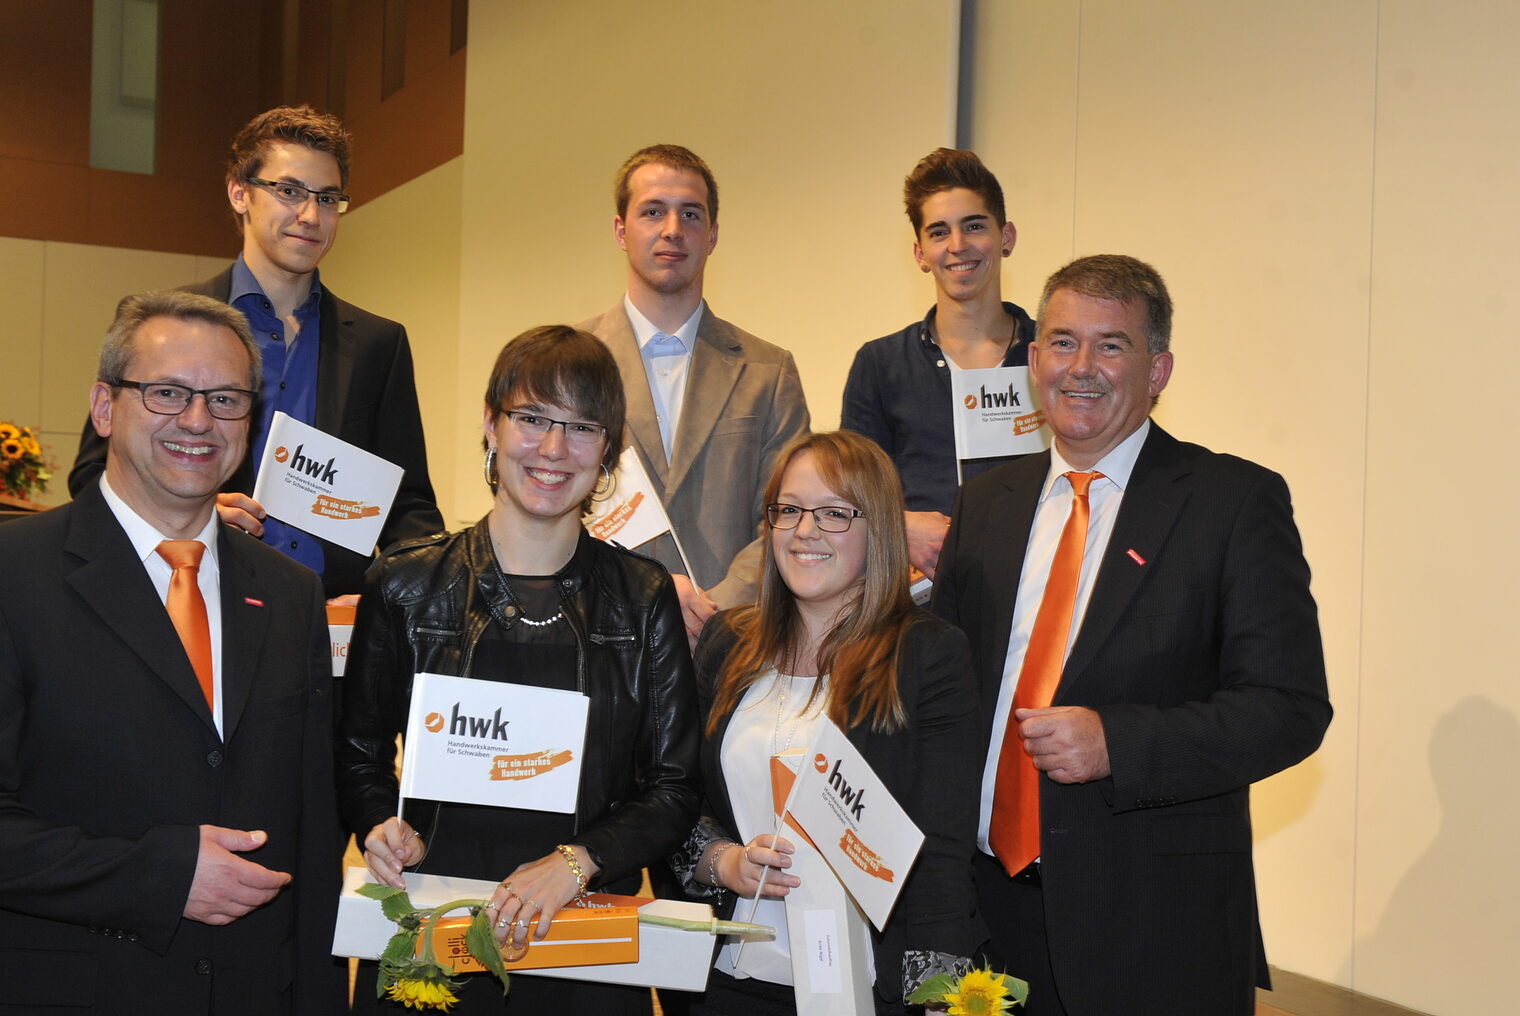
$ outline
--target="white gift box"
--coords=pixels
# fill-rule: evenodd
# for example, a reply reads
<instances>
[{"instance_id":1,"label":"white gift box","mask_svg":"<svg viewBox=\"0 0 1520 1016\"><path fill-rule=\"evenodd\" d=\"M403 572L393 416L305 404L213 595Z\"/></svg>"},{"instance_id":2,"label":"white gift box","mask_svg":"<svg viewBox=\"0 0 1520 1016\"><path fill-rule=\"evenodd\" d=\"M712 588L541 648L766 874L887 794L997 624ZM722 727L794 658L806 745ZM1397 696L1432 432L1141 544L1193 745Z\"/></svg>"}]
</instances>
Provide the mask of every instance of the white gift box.
<instances>
[{"instance_id":1,"label":"white gift box","mask_svg":"<svg viewBox=\"0 0 1520 1016\"><path fill-rule=\"evenodd\" d=\"M710 934L640 924L639 962L631 963L552 967L542 970L513 970L512 976L551 976L559 978L695 991L704 991L712 963L715 938ZM377 960L396 931L396 925L383 915L379 902L357 894L360 885L375 881L363 867L348 868L339 901L333 955ZM489 898L498 885L493 881L410 873L404 874L409 898L419 908L437 906L456 899ZM711 906L657 898L640 907L640 913L709 922L713 916Z\"/></svg>"},{"instance_id":2,"label":"white gift box","mask_svg":"<svg viewBox=\"0 0 1520 1016\"><path fill-rule=\"evenodd\" d=\"M797 1016L874 1016L873 980L874 968L869 921L844 888L825 858L799 837L789 872L800 878L801 886L790 889L785 904Z\"/></svg>"}]
</instances>

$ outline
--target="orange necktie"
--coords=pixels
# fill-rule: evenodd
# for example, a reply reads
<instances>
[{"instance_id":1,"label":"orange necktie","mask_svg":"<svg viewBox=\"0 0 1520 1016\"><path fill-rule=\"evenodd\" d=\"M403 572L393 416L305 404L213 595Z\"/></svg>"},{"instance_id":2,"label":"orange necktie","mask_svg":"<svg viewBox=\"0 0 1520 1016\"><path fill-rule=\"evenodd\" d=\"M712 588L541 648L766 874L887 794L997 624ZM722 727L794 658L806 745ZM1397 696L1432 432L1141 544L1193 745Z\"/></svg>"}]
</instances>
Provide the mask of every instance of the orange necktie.
<instances>
[{"instance_id":1,"label":"orange necktie","mask_svg":"<svg viewBox=\"0 0 1520 1016\"><path fill-rule=\"evenodd\" d=\"M167 540L161 542L156 551L173 569L166 604L168 614L183 644L209 706L215 716L215 699L211 641L206 607L198 583L198 569L206 546L196 540Z\"/></svg>"},{"instance_id":2,"label":"orange necktie","mask_svg":"<svg viewBox=\"0 0 1520 1016\"><path fill-rule=\"evenodd\" d=\"M1096 472L1066 472L1073 489L1072 506L1061 535L1023 661L999 756L988 842L1010 877L1017 874L1040 856L1039 772L1023 747L1013 709L1040 708L1048 706L1060 681L1075 605L1089 524L1089 486L1103 474Z\"/></svg>"}]
</instances>

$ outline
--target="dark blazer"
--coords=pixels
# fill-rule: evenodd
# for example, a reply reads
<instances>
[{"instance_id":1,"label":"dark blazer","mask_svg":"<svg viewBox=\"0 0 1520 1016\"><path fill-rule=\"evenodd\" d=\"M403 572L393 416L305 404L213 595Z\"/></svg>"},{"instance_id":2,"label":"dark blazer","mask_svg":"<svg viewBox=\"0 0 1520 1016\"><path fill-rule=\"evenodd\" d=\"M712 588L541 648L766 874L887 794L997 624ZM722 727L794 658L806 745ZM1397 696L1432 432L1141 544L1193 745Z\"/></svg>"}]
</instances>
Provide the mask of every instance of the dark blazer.
<instances>
[{"instance_id":1,"label":"dark blazer","mask_svg":"<svg viewBox=\"0 0 1520 1016\"><path fill-rule=\"evenodd\" d=\"M903 952L932 950L969 958L985 936L985 928L976 920L970 863L975 847L978 783L963 776L978 769L986 749L970 733L983 727L964 634L923 610L906 633L898 668L898 685L907 718L905 729L891 733L874 732L868 723L848 729L847 736L925 836L924 847L909 874L886 927L879 934L872 928L877 996L889 1003L901 998ZM702 770L705 782L703 813L732 839L738 838L720 752L733 712L729 712L702 742ZM728 613L722 613L707 626L696 650L698 694L703 716L709 715L723 666L737 639ZM730 914L736 901L732 893L723 892L723 909Z\"/></svg>"},{"instance_id":2,"label":"dark blazer","mask_svg":"<svg viewBox=\"0 0 1520 1016\"><path fill-rule=\"evenodd\" d=\"M636 447L689 560L692 577L723 608L754 602L758 580L763 492L781 450L809 431L809 415L793 355L718 318L708 306L701 317L673 451L667 462L641 353L622 300L612 309L576 326L601 338L613 354L623 379L628 406L624 444ZM669 534L636 549L661 562L674 574L688 573Z\"/></svg>"},{"instance_id":3,"label":"dark blazer","mask_svg":"<svg viewBox=\"0 0 1520 1016\"><path fill-rule=\"evenodd\" d=\"M404 539L441 532L444 527L429 476L410 347L404 327L337 298L324 286L319 305L320 326L315 427L403 467L405 473L378 541L381 549ZM327 597L361 592L365 571L374 556L358 554L324 540L324 585ZM86 419L75 463L67 480L70 493L75 496L98 479L105 466L106 444ZM226 302L230 299L232 267L207 281L184 287L188 291ZM225 483L222 490L252 494L255 463L249 457Z\"/></svg>"},{"instance_id":4,"label":"dark blazer","mask_svg":"<svg viewBox=\"0 0 1520 1016\"><path fill-rule=\"evenodd\" d=\"M225 737L219 737L193 670L147 574L97 485L66 506L0 528L0 646L0 966L0 1013L227 1014L330 1013L338 993L330 953L338 874L331 745L330 660L320 587L311 572L229 526L219 535ZM218 928L181 918L196 866L199 824L268 832L267 845L245 856L265 866L293 874L294 882L267 906Z\"/></svg>"},{"instance_id":5,"label":"dark blazer","mask_svg":"<svg viewBox=\"0 0 1520 1016\"><path fill-rule=\"evenodd\" d=\"M1251 1013L1254 986L1268 983L1255 899L1248 785L1305 759L1319 744L1331 716L1315 605L1286 486L1281 476L1245 460L1180 443L1153 424L1131 476L1080 628L1052 704L1090 707L1101 716L1113 775L1081 786L1041 780L1041 841L1046 921L1052 969L1067 1012L1087 1014ZM969 480L957 503L935 584L933 608L971 638L989 729L1002 675L1027 538L1050 460L1046 451Z\"/></svg>"}]
</instances>

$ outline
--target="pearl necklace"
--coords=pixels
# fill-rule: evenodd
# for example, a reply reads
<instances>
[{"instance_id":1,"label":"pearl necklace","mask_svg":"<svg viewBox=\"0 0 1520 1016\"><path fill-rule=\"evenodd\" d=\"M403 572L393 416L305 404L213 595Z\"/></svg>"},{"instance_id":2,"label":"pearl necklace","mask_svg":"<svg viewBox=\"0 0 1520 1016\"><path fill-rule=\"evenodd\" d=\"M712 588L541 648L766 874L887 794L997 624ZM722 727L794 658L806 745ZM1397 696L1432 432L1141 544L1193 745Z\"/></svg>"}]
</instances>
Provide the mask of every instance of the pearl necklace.
<instances>
[{"instance_id":1,"label":"pearl necklace","mask_svg":"<svg viewBox=\"0 0 1520 1016\"><path fill-rule=\"evenodd\" d=\"M503 573L502 578L504 587L513 606L516 610L518 620L525 625L536 628L543 628L554 624L563 618L563 607L548 618L543 620L535 620L528 618L521 604Z\"/></svg>"}]
</instances>

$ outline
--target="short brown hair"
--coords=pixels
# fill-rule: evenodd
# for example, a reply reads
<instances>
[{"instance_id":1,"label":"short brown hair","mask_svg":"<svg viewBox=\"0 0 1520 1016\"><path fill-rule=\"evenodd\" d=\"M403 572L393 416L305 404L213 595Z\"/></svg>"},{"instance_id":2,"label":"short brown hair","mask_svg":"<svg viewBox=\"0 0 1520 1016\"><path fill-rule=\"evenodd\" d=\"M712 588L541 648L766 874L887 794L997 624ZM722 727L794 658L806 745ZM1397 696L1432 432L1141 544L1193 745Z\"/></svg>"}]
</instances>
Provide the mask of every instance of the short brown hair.
<instances>
[{"instance_id":1,"label":"short brown hair","mask_svg":"<svg viewBox=\"0 0 1520 1016\"><path fill-rule=\"evenodd\" d=\"M906 210L916 237L923 225L922 208L924 201L936 193L955 188L965 188L979 195L1000 228L1007 223L1003 193L997 179L974 152L941 147L920 160L904 181L904 199Z\"/></svg>"},{"instance_id":2,"label":"short brown hair","mask_svg":"<svg viewBox=\"0 0 1520 1016\"><path fill-rule=\"evenodd\" d=\"M289 142L332 155L337 162L342 186L346 188L348 182L351 138L340 119L334 115L318 112L308 105L295 107L283 106L268 110L252 118L232 140L227 166L227 181L245 181L259 173L271 145L278 142Z\"/></svg>"},{"instance_id":3,"label":"short brown hair","mask_svg":"<svg viewBox=\"0 0 1520 1016\"><path fill-rule=\"evenodd\" d=\"M199 321L232 330L247 353L250 363L249 390L260 392L262 385L261 353L243 313L232 306L210 297L178 290L167 290L128 295L119 302L113 322L106 334L98 363L96 380L114 386L122 380L132 357L132 339L143 324L152 318L162 316L184 321Z\"/></svg>"},{"instance_id":4,"label":"short brown hair","mask_svg":"<svg viewBox=\"0 0 1520 1016\"><path fill-rule=\"evenodd\" d=\"M1046 282L1038 308L1038 319L1043 322L1050 299L1058 289L1066 289L1091 298L1143 304L1146 314L1145 327L1148 351L1152 356L1168 350L1172 323L1173 305L1163 279L1152 266L1135 258L1123 255L1091 255L1073 261L1052 274Z\"/></svg>"},{"instance_id":5,"label":"short brown hair","mask_svg":"<svg viewBox=\"0 0 1520 1016\"><path fill-rule=\"evenodd\" d=\"M607 443L601 463L611 471L621 454L626 411L624 388L615 360L605 344L595 336L564 324L531 328L506 343L495 360L485 394L485 402L493 418L512 406L512 400L530 400L560 404L587 421L607 427Z\"/></svg>"},{"instance_id":6,"label":"short brown hair","mask_svg":"<svg viewBox=\"0 0 1520 1016\"><path fill-rule=\"evenodd\" d=\"M667 144L657 144L639 150L629 157L616 173L614 180L614 198L617 215L626 218L630 195L629 179L632 173L643 166L652 164L687 170L697 173L705 182L707 193L707 209L709 220L715 224L718 219L718 188L711 170L701 158L683 146Z\"/></svg>"}]
</instances>

